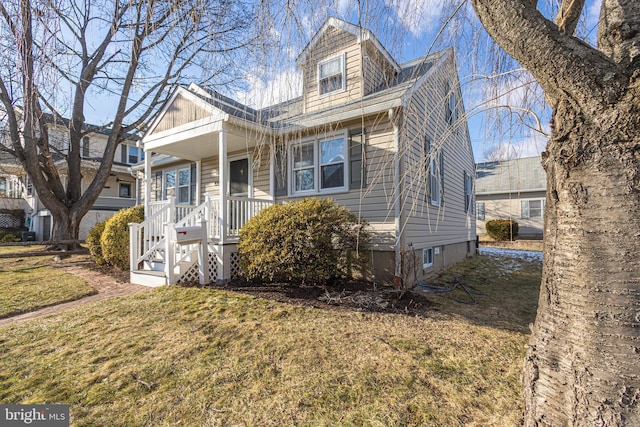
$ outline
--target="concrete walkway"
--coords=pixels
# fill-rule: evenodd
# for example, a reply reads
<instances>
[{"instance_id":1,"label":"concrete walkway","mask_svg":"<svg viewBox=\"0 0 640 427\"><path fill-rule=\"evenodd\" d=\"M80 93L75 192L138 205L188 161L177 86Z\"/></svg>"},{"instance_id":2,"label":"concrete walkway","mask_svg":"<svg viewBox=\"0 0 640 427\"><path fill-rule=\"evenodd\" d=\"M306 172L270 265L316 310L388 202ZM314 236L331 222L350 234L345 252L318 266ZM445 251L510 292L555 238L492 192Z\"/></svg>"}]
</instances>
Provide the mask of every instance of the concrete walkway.
<instances>
[{"instance_id":1,"label":"concrete walkway","mask_svg":"<svg viewBox=\"0 0 640 427\"><path fill-rule=\"evenodd\" d=\"M119 282L112 277L83 266L80 264L63 264L58 267L62 269L66 272L81 278L89 285L99 292L96 294L72 301L51 306L29 312L6 318L0 319L0 327L12 324L30 320L61 312L80 306L116 297L131 295L152 290L154 288L128 283Z\"/></svg>"}]
</instances>

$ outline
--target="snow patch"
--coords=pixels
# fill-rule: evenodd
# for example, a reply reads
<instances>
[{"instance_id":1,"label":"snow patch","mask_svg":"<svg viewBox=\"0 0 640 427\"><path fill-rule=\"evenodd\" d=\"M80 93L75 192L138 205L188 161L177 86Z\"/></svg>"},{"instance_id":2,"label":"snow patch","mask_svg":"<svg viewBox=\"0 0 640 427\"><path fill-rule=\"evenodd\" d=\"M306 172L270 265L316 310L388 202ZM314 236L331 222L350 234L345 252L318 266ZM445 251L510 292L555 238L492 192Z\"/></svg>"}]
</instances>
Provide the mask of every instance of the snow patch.
<instances>
[{"instance_id":1,"label":"snow patch","mask_svg":"<svg viewBox=\"0 0 640 427\"><path fill-rule=\"evenodd\" d=\"M489 256L496 259L499 263L500 270L497 273L498 276L504 276L521 269L524 263L541 262L543 258L543 253L536 251L517 250L501 248L481 247L479 249L479 254Z\"/></svg>"}]
</instances>

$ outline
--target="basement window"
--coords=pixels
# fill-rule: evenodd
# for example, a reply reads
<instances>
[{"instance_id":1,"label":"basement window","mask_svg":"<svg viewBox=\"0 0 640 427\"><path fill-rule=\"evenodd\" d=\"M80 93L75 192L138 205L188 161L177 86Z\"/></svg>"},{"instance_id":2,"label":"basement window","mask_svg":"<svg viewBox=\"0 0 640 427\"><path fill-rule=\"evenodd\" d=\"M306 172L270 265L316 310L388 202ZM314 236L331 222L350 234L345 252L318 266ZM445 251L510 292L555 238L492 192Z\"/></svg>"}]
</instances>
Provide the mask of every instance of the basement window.
<instances>
[{"instance_id":1,"label":"basement window","mask_svg":"<svg viewBox=\"0 0 640 427\"><path fill-rule=\"evenodd\" d=\"M425 269L433 266L433 248L424 248L423 251L423 269Z\"/></svg>"}]
</instances>

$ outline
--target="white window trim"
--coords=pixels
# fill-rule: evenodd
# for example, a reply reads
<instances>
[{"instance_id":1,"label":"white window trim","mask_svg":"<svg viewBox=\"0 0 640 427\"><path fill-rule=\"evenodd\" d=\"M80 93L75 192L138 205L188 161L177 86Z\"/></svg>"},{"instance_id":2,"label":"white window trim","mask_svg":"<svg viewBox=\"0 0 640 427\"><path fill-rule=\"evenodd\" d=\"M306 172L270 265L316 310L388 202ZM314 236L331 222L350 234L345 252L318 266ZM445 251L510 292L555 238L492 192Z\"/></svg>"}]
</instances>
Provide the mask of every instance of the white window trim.
<instances>
[{"instance_id":1,"label":"white window trim","mask_svg":"<svg viewBox=\"0 0 640 427\"><path fill-rule=\"evenodd\" d=\"M526 200L521 200L521 205L522 207L522 203L526 202L527 204L527 214L528 215L524 216L524 212L521 207L521 216L520 214L521 219L533 219L544 218L545 200L543 199L530 199ZM531 215L531 211L530 204L532 201L535 202L540 202L540 216L536 216L532 217Z\"/></svg>"},{"instance_id":2,"label":"white window trim","mask_svg":"<svg viewBox=\"0 0 640 427\"><path fill-rule=\"evenodd\" d=\"M333 56L318 62L317 66L316 75L316 79L318 98L322 98L341 93L346 91L346 51L341 53ZM337 58L341 58L342 68L342 87L339 89L324 93L325 94L321 93L320 76L320 66L325 63L335 60Z\"/></svg>"},{"instance_id":3,"label":"white window trim","mask_svg":"<svg viewBox=\"0 0 640 427\"><path fill-rule=\"evenodd\" d=\"M319 135L314 137L305 138L290 144L288 148L288 178L289 196L321 195L328 194L344 193L349 191L349 180L350 172L349 167L348 148L349 144L348 135L348 129L337 132ZM321 177L320 150L320 142L326 140L334 139L341 136L344 140L344 149L343 153L344 161L344 178L342 187L336 187L328 189L321 189L320 181ZM313 190L295 191L294 159L293 148L308 143L313 143L314 153L314 186Z\"/></svg>"},{"instance_id":4,"label":"white window trim","mask_svg":"<svg viewBox=\"0 0 640 427\"><path fill-rule=\"evenodd\" d=\"M486 213L485 208L486 210L485 202L475 202L476 206L476 218L477 220L484 221L486 217ZM480 209L480 206L482 206L482 209ZM482 218L479 217L482 216Z\"/></svg>"},{"instance_id":5,"label":"white window trim","mask_svg":"<svg viewBox=\"0 0 640 427\"><path fill-rule=\"evenodd\" d=\"M473 179L472 175L465 171L464 172L464 180L465 204L464 208L466 213L470 215L473 214L474 209L473 198Z\"/></svg>"},{"instance_id":6,"label":"white window trim","mask_svg":"<svg viewBox=\"0 0 640 427\"><path fill-rule=\"evenodd\" d=\"M182 164L156 171L155 169L153 172L153 179L155 179L155 172L162 172L161 184L162 186L160 194L161 194L162 200L168 200L167 192L168 188L173 188L174 192L173 196L176 202L183 205L188 204L192 205L198 203L199 199L198 175L200 172L199 164L197 162L190 162L186 164ZM189 203L179 203L179 171L188 169L189 173ZM196 164L196 187L194 199L191 199L191 168L194 163ZM175 183L173 187L166 187L166 175L171 172L175 173Z\"/></svg>"},{"instance_id":7,"label":"white window trim","mask_svg":"<svg viewBox=\"0 0 640 427\"><path fill-rule=\"evenodd\" d=\"M176 203L181 204L192 204L191 195L191 163L185 166L187 167L180 167L176 169L176 180L175 191ZM188 202L180 202L180 188L186 188L188 193ZM180 172L187 170L188 176L187 185L180 185Z\"/></svg>"},{"instance_id":8,"label":"white window trim","mask_svg":"<svg viewBox=\"0 0 640 427\"><path fill-rule=\"evenodd\" d=\"M432 149L429 155L430 162L429 173L429 189L431 197L431 205L436 206L441 206L441 181L439 167L440 169L439 153ZM432 179L434 179L434 186L431 185ZM437 194L437 200L433 195ZM437 192L433 190L437 190Z\"/></svg>"},{"instance_id":9,"label":"white window trim","mask_svg":"<svg viewBox=\"0 0 640 427\"><path fill-rule=\"evenodd\" d=\"M434 254L433 248L429 247L430 248L424 248L422 249L423 269L425 269L429 268L433 266L433 262ZM425 263L424 261L425 257L425 253L428 252L429 250L431 254L430 256L431 260L430 264L429 262Z\"/></svg>"}]
</instances>

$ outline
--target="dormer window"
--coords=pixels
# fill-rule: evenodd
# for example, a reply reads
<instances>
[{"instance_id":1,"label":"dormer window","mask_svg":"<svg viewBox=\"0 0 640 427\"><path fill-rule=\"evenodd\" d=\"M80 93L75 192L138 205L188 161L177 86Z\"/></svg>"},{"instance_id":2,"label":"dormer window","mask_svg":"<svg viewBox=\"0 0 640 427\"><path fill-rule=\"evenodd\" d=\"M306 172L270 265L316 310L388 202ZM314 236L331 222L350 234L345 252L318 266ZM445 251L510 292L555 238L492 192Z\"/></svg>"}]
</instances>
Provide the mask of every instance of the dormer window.
<instances>
[{"instance_id":1,"label":"dormer window","mask_svg":"<svg viewBox=\"0 0 640 427\"><path fill-rule=\"evenodd\" d=\"M318 65L318 85L319 95L321 96L336 92L345 91L345 53L321 62Z\"/></svg>"}]
</instances>

